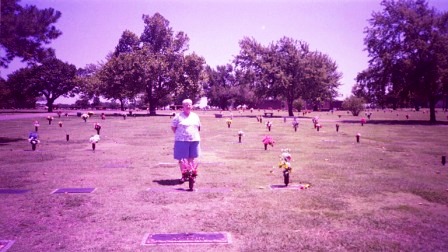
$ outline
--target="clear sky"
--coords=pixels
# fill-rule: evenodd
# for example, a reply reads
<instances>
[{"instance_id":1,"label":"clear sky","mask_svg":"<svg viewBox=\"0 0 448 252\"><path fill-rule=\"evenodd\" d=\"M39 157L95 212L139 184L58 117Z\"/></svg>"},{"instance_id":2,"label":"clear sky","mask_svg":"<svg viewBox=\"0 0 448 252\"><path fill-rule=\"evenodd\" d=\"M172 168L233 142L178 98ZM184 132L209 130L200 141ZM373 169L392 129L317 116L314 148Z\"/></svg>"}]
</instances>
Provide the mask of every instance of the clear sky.
<instances>
[{"instance_id":1,"label":"clear sky","mask_svg":"<svg viewBox=\"0 0 448 252\"><path fill-rule=\"evenodd\" d=\"M63 13L55 26L64 33L49 45L56 50L56 56L62 60L80 67L93 63L104 61L107 54L113 51L123 31L127 29L140 36L144 26L142 14L154 15L157 11L168 20L174 32L183 31L190 37L189 52L193 52L205 58L207 64L213 67L230 63L239 52L239 41L246 36L254 39L264 45L277 41L284 36L307 42L312 50L316 50L328 54L337 64L342 75L339 100L349 96L357 73L367 68L368 57L363 43L364 35L363 30L368 24L367 20L371 17L372 11L381 11L380 0L21 0L21 5L30 4L42 8L53 8ZM429 5L441 11L448 11L448 0L429 0ZM2 76L18 66L13 63L8 71L2 71Z\"/></svg>"}]
</instances>

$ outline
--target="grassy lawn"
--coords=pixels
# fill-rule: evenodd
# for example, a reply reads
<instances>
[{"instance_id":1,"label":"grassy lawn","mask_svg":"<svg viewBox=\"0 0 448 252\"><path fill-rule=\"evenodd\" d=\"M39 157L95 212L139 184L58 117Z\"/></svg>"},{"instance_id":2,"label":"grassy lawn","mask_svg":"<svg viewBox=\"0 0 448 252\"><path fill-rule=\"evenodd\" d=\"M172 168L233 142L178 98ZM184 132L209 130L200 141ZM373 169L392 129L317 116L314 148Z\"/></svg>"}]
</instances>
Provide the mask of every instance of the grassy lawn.
<instances>
[{"instance_id":1,"label":"grassy lawn","mask_svg":"<svg viewBox=\"0 0 448 252\"><path fill-rule=\"evenodd\" d=\"M197 112L201 118L202 153L196 186L197 192L174 190L188 187L187 183L179 185L180 171L172 157L173 135L170 128L170 116L126 118L109 116L102 121L97 113L85 123L81 118L74 116L55 118L51 125L41 116L0 121L0 188L27 189L27 194L0 194L0 240L15 240L9 251L306 251L442 251L448 249L448 165L442 166L441 155L448 156L448 113L439 110L436 117L442 124L428 125L429 113L407 111L373 110L371 118L363 127L360 123L361 117L354 117L343 111L333 113L313 112L299 117L299 129L295 133L289 117L284 123L285 112L274 111L274 118L263 118L263 123L258 123L255 117L263 112L233 112L233 119L230 129L225 122L231 112L223 112L223 118L215 118L213 111ZM180 245L141 246L141 242L147 233L177 233L181 232L229 232L232 240L230 244ZM292 160L291 185L311 184L307 190L270 190L270 185L283 183L282 173L277 167L281 148L291 148ZM92 194L51 194L55 189L66 187L96 187ZM34 130L33 120L40 120L39 135L41 142L33 152L27 140L29 132ZM95 132L93 125L96 121L102 123L101 138L94 153L88 140ZM271 135L276 143L265 151L261 140L266 135ZM318 132L310 121L313 116L319 116L322 127ZM274 123L270 133L265 126L268 119ZM244 131L242 143L238 143L238 130ZM360 143L356 143L356 133L361 133ZM335 128L337 122L341 126L338 133ZM66 134L70 134L70 140L66 142Z\"/></svg>"}]
</instances>

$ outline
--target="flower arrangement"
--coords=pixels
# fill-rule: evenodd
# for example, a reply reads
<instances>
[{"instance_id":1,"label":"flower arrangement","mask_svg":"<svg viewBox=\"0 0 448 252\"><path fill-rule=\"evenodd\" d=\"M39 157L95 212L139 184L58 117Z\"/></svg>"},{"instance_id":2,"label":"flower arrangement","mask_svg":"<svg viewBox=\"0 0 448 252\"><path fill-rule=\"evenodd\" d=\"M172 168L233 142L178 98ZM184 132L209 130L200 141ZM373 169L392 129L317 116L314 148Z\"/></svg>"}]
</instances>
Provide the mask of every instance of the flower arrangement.
<instances>
[{"instance_id":1,"label":"flower arrangement","mask_svg":"<svg viewBox=\"0 0 448 252\"><path fill-rule=\"evenodd\" d=\"M241 139L244 134L244 133L241 129L239 132L238 130L239 143L241 143Z\"/></svg>"},{"instance_id":2,"label":"flower arrangement","mask_svg":"<svg viewBox=\"0 0 448 252\"><path fill-rule=\"evenodd\" d=\"M96 130L98 135L100 134L101 124L97 122L94 124L94 129Z\"/></svg>"},{"instance_id":3,"label":"flower arrangement","mask_svg":"<svg viewBox=\"0 0 448 252\"><path fill-rule=\"evenodd\" d=\"M35 132L30 132L28 140L30 144L31 142L32 148L32 150L35 151L36 149L37 144L41 143L40 142L40 140L38 140L38 134Z\"/></svg>"},{"instance_id":4,"label":"flower arrangement","mask_svg":"<svg viewBox=\"0 0 448 252\"><path fill-rule=\"evenodd\" d=\"M361 142L360 141L361 134L359 133L356 134L357 143Z\"/></svg>"},{"instance_id":5,"label":"flower arrangement","mask_svg":"<svg viewBox=\"0 0 448 252\"><path fill-rule=\"evenodd\" d=\"M318 132L320 129L320 128L324 127L320 124L318 123L314 125L316 126L315 127Z\"/></svg>"},{"instance_id":6,"label":"flower arrangement","mask_svg":"<svg viewBox=\"0 0 448 252\"><path fill-rule=\"evenodd\" d=\"M286 186L289 184L289 174L290 174L292 170L291 163L292 157L290 153L290 149L281 149L280 160L280 161L278 165L279 168L282 169L284 177L284 182Z\"/></svg>"},{"instance_id":7,"label":"flower arrangement","mask_svg":"<svg viewBox=\"0 0 448 252\"><path fill-rule=\"evenodd\" d=\"M229 129L232 122L232 119L228 118L226 121L226 122L228 126Z\"/></svg>"},{"instance_id":8,"label":"flower arrangement","mask_svg":"<svg viewBox=\"0 0 448 252\"><path fill-rule=\"evenodd\" d=\"M90 137L89 141L92 143L98 143L100 140L100 135L96 134L97 135L92 135L94 136Z\"/></svg>"},{"instance_id":9,"label":"flower arrangement","mask_svg":"<svg viewBox=\"0 0 448 252\"><path fill-rule=\"evenodd\" d=\"M58 123L61 128L63 124L62 121L59 121Z\"/></svg>"},{"instance_id":10,"label":"flower arrangement","mask_svg":"<svg viewBox=\"0 0 448 252\"><path fill-rule=\"evenodd\" d=\"M192 192L196 176L197 177L198 176L197 171L198 163L196 163L193 161L190 162L186 159L182 159L180 162L181 166L181 170L182 174L181 182L188 181L189 181L189 188Z\"/></svg>"},{"instance_id":11,"label":"flower arrangement","mask_svg":"<svg viewBox=\"0 0 448 252\"><path fill-rule=\"evenodd\" d=\"M84 121L85 123L89 117L89 115L85 113L81 115L81 117Z\"/></svg>"},{"instance_id":12,"label":"flower arrangement","mask_svg":"<svg viewBox=\"0 0 448 252\"><path fill-rule=\"evenodd\" d=\"M366 123L366 119L365 118L361 118L360 123L361 121L361 126L362 126Z\"/></svg>"},{"instance_id":13,"label":"flower arrangement","mask_svg":"<svg viewBox=\"0 0 448 252\"><path fill-rule=\"evenodd\" d=\"M92 136L92 138L91 136L89 140L92 145L92 148L95 152L96 144L97 143L100 141L100 136L97 134L95 135Z\"/></svg>"},{"instance_id":14,"label":"flower arrangement","mask_svg":"<svg viewBox=\"0 0 448 252\"><path fill-rule=\"evenodd\" d=\"M292 169L290 162L292 159L292 157L290 153L290 149L281 149L280 160L279 164L279 168L291 171Z\"/></svg>"},{"instance_id":15,"label":"flower arrangement","mask_svg":"<svg viewBox=\"0 0 448 252\"><path fill-rule=\"evenodd\" d=\"M50 126L51 124L51 123L54 118L51 116L47 116L47 119L49 123Z\"/></svg>"},{"instance_id":16,"label":"flower arrangement","mask_svg":"<svg viewBox=\"0 0 448 252\"><path fill-rule=\"evenodd\" d=\"M292 123L292 125L295 131L297 131L299 124L300 123L296 120L295 119Z\"/></svg>"},{"instance_id":17,"label":"flower arrangement","mask_svg":"<svg viewBox=\"0 0 448 252\"><path fill-rule=\"evenodd\" d=\"M318 125L319 118L320 117L316 116L312 118L312 121L314 125L314 128L316 128L317 123Z\"/></svg>"},{"instance_id":18,"label":"flower arrangement","mask_svg":"<svg viewBox=\"0 0 448 252\"><path fill-rule=\"evenodd\" d=\"M34 121L33 125L34 125L36 133L38 130L38 128L40 125L38 121Z\"/></svg>"},{"instance_id":19,"label":"flower arrangement","mask_svg":"<svg viewBox=\"0 0 448 252\"><path fill-rule=\"evenodd\" d=\"M266 126L267 127L269 131L271 131L272 123L273 122L267 121Z\"/></svg>"},{"instance_id":20,"label":"flower arrangement","mask_svg":"<svg viewBox=\"0 0 448 252\"><path fill-rule=\"evenodd\" d=\"M271 145L273 147L275 142L271 136L267 135L262 139L262 141L265 147L265 150L267 150L267 145Z\"/></svg>"},{"instance_id":21,"label":"flower arrangement","mask_svg":"<svg viewBox=\"0 0 448 252\"><path fill-rule=\"evenodd\" d=\"M189 162L187 159L183 159L181 160L181 164L182 174L184 178L184 175L190 175L187 173L191 173L192 176L195 177L197 176L197 171L198 163L193 162Z\"/></svg>"}]
</instances>

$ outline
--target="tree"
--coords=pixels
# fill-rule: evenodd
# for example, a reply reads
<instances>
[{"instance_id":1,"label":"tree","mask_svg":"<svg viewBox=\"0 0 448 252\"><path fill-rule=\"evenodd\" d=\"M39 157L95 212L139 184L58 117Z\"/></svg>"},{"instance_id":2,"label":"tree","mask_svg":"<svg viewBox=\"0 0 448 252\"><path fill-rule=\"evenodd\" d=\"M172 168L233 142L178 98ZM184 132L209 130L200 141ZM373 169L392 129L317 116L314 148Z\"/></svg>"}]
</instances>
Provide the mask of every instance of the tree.
<instances>
[{"instance_id":1,"label":"tree","mask_svg":"<svg viewBox=\"0 0 448 252\"><path fill-rule=\"evenodd\" d=\"M205 78L204 69L205 61L203 57L201 57L194 53L185 56L183 62L183 72L180 76L179 84L173 93L173 100L175 104L182 104L183 99L190 99L194 102L198 101L203 94L203 87Z\"/></svg>"},{"instance_id":2,"label":"tree","mask_svg":"<svg viewBox=\"0 0 448 252\"><path fill-rule=\"evenodd\" d=\"M157 12L154 16L142 15L145 27L143 32L139 38L130 31L124 31L113 54L109 57L99 73L99 78L103 83L102 93L107 97L124 100L129 99L134 99L135 95L141 92L145 92L145 98L149 105L150 115L156 115L156 108L184 97L196 98L201 94L202 88L203 71L204 59L195 54L183 55L188 48L188 36L182 32L174 33L167 20Z\"/></svg>"},{"instance_id":3,"label":"tree","mask_svg":"<svg viewBox=\"0 0 448 252\"><path fill-rule=\"evenodd\" d=\"M0 5L1 9L0 22L0 51L2 51L0 58L0 68L7 68L9 63L16 57L20 57L25 62L38 62L46 58L54 55L54 50L50 48L45 48L44 45L48 44L62 34L54 25L60 17L61 13L51 8L41 10L33 6L28 6L23 7L18 4L20 0L2 0Z\"/></svg>"},{"instance_id":4,"label":"tree","mask_svg":"<svg viewBox=\"0 0 448 252\"><path fill-rule=\"evenodd\" d=\"M125 104L129 99L133 99L141 90L141 78L135 68L136 61L140 59L131 53L123 53L116 56L111 56L109 60L103 65L96 76L100 82L98 86L98 92L102 94L107 99L119 100L122 112L125 108Z\"/></svg>"},{"instance_id":5,"label":"tree","mask_svg":"<svg viewBox=\"0 0 448 252\"><path fill-rule=\"evenodd\" d=\"M184 53L188 48L188 36L182 32L174 33L171 27L169 27L169 21L157 12L153 16L143 15L143 20L145 24L144 31L140 37L142 45L142 49L137 51L140 58L136 66L140 71L147 95L149 104L150 115L156 115L156 109L159 105L159 101L169 96L176 90L183 74Z\"/></svg>"},{"instance_id":6,"label":"tree","mask_svg":"<svg viewBox=\"0 0 448 252\"><path fill-rule=\"evenodd\" d=\"M232 106L232 98L236 95L234 89L235 81L235 77L233 71L233 67L229 64L221 66L217 66L215 70L208 66L206 69L207 77L207 82L204 88L205 90L205 94L208 99L208 104L211 106L216 106L223 110L227 110L231 104Z\"/></svg>"},{"instance_id":7,"label":"tree","mask_svg":"<svg viewBox=\"0 0 448 252\"><path fill-rule=\"evenodd\" d=\"M9 106L15 108L34 108L39 95L35 88L30 81L34 77L34 73L32 69L28 68L21 68L8 75L8 80L6 81L6 85L8 94L7 99Z\"/></svg>"},{"instance_id":8,"label":"tree","mask_svg":"<svg viewBox=\"0 0 448 252\"><path fill-rule=\"evenodd\" d=\"M8 108L12 106L11 104L12 104L11 94L9 88L8 88L6 80L4 80L1 76L0 78L0 108Z\"/></svg>"},{"instance_id":9,"label":"tree","mask_svg":"<svg viewBox=\"0 0 448 252\"><path fill-rule=\"evenodd\" d=\"M311 52L307 43L284 37L277 42L264 47L252 39L244 38L240 43L241 50L235 61L237 66L250 77L245 77L253 81L251 85L254 89L257 95L269 98L274 98L279 97L285 99L288 106L288 114L293 117L293 101L299 98L310 100L329 99L337 95L336 89L339 85L341 74L337 72L337 65L327 55L317 52Z\"/></svg>"},{"instance_id":10,"label":"tree","mask_svg":"<svg viewBox=\"0 0 448 252\"><path fill-rule=\"evenodd\" d=\"M430 110L430 122L436 122L435 111L435 103L446 94L448 82L448 12L440 13L433 8L429 8L425 0L383 0L381 4L384 8L381 12L374 12L365 31L366 35L364 42L370 58L369 63L369 68L357 75L357 85L354 91L359 94L368 95L370 99L374 98L382 104L391 104L395 107L402 105L412 104L417 106L428 103Z\"/></svg>"},{"instance_id":11,"label":"tree","mask_svg":"<svg viewBox=\"0 0 448 252\"><path fill-rule=\"evenodd\" d=\"M353 116L358 116L360 112L364 110L365 99L357 97L352 95L344 100L342 104L342 108L351 112Z\"/></svg>"},{"instance_id":12,"label":"tree","mask_svg":"<svg viewBox=\"0 0 448 252\"><path fill-rule=\"evenodd\" d=\"M26 82L30 84L32 88L39 96L43 96L47 100L46 104L48 108L48 112L52 112L54 101L58 98L62 96L66 97L70 95L73 96L73 92L77 84L76 79L76 68L73 64L66 63L56 58L48 58L43 60L41 65L35 65L30 68L31 74L30 78Z\"/></svg>"},{"instance_id":13,"label":"tree","mask_svg":"<svg viewBox=\"0 0 448 252\"><path fill-rule=\"evenodd\" d=\"M132 32L128 30L125 30L119 40L118 44L115 49L114 56L118 56L121 54L126 53L130 53L134 51L139 49L140 43L140 41L137 35Z\"/></svg>"}]
</instances>

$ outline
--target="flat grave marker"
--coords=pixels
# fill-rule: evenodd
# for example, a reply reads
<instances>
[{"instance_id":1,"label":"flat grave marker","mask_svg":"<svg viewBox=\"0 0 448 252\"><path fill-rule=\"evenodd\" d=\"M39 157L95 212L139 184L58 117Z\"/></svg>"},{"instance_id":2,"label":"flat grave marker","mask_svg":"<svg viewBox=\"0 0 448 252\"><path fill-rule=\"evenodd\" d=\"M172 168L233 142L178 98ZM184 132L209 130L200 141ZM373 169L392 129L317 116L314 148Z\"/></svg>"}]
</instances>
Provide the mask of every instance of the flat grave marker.
<instances>
[{"instance_id":1,"label":"flat grave marker","mask_svg":"<svg viewBox=\"0 0 448 252\"><path fill-rule=\"evenodd\" d=\"M148 188L147 191L154 192L191 192L187 187L183 188L184 187L156 187L152 188ZM194 187L193 192L206 193L227 193L233 191L229 188L204 188L198 187L200 188L195 188Z\"/></svg>"},{"instance_id":2,"label":"flat grave marker","mask_svg":"<svg viewBox=\"0 0 448 252\"><path fill-rule=\"evenodd\" d=\"M97 189L95 188L61 188L54 190L51 194L74 193L91 193L95 191Z\"/></svg>"},{"instance_id":3,"label":"flat grave marker","mask_svg":"<svg viewBox=\"0 0 448 252\"><path fill-rule=\"evenodd\" d=\"M22 189L5 188L0 188L0 194L23 194L29 191L30 190Z\"/></svg>"},{"instance_id":4,"label":"flat grave marker","mask_svg":"<svg viewBox=\"0 0 448 252\"><path fill-rule=\"evenodd\" d=\"M212 232L208 233L204 232L200 232L196 233L161 233L149 234L145 235L143 240L142 245L149 245L172 244L211 244L209 243L218 244L227 244L231 242L231 238L229 232Z\"/></svg>"},{"instance_id":5,"label":"flat grave marker","mask_svg":"<svg viewBox=\"0 0 448 252\"><path fill-rule=\"evenodd\" d=\"M111 162L106 164L102 167L105 168L113 169L122 168L130 168L130 163L124 162L115 162L113 163Z\"/></svg>"},{"instance_id":6,"label":"flat grave marker","mask_svg":"<svg viewBox=\"0 0 448 252\"><path fill-rule=\"evenodd\" d=\"M269 185L269 188L272 190L297 190L308 189L310 185L308 184L291 185L286 186L283 184L281 185Z\"/></svg>"},{"instance_id":7,"label":"flat grave marker","mask_svg":"<svg viewBox=\"0 0 448 252\"><path fill-rule=\"evenodd\" d=\"M171 162L160 162L159 161L158 166L165 167L176 167L180 164L177 163Z\"/></svg>"}]
</instances>

